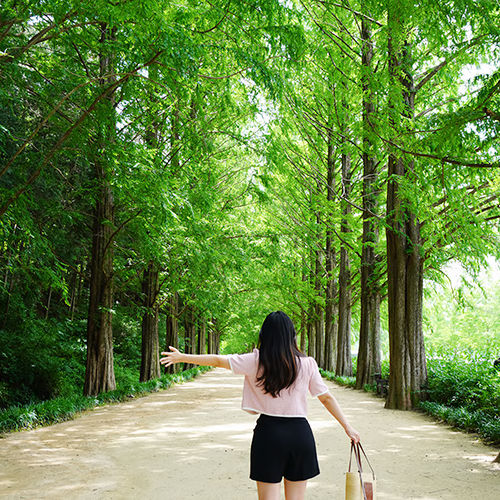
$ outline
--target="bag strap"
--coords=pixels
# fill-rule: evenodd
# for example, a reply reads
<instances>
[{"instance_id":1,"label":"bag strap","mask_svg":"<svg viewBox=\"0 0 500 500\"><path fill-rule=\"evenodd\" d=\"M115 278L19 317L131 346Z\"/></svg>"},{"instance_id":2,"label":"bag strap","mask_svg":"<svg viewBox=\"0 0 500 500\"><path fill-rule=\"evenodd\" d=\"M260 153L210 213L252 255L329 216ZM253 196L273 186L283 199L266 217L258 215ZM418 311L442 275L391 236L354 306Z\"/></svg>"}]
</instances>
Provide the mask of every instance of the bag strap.
<instances>
[{"instance_id":1,"label":"bag strap","mask_svg":"<svg viewBox=\"0 0 500 500\"><path fill-rule=\"evenodd\" d=\"M361 444L359 442L357 446L359 447L358 452L360 459L361 459L361 454L359 453L359 449L362 452L371 470L374 481L375 479L375 475L374 470L371 465L365 452ZM361 462L361 460L359 461Z\"/></svg>"},{"instance_id":2,"label":"bag strap","mask_svg":"<svg viewBox=\"0 0 500 500\"><path fill-rule=\"evenodd\" d=\"M351 441L351 448L349 461L349 465L348 472L351 472L351 468L352 456L353 452L355 452L355 447L354 442Z\"/></svg>"},{"instance_id":3,"label":"bag strap","mask_svg":"<svg viewBox=\"0 0 500 500\"><path fill-rule=\"evenodd\" d=\"M353 451L356 459L356 460L361 486L361 488L363 495L364 500L368 500L367 499L364 483L362 476L362 466L360 457L359 444L355 444L351 441L351 455Z\"/></svg>"},{"instance_id":4,"label":"bag strap","mask_svg":"<svg viewBox=\"0 0 500 500\"><path fill-rule=\"evenodd\" d=\"M364 482L362 476L363 469L361 461L361 452L362 452L372 472L373 480L375 480L375 474L373 469L371 465L361 444L359 443L355 444L351 440L351 450L349 464L349 473L351 470L351 464L352 454L354 453L355 457L361 484L361 488L363 493L364 500L368 500L367 499Z\"/></svg>"}]
</instances>

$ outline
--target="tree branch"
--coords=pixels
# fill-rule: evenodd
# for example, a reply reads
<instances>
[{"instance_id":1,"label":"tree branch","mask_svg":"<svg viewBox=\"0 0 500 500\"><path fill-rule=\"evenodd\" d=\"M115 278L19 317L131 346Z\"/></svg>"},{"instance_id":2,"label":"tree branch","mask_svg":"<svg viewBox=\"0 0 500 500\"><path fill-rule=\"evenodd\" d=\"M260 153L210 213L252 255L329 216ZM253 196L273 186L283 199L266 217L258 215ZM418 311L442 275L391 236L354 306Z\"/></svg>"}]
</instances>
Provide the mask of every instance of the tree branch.
<instances>
[{"instance_id":1,"label":"tree branch","mask_svg":"<svg viewBox=\"0 0 500 500\"><path fill-rule=\"evenodd\" d=\"M3 216L13 202L18 199L27 188L38 177L42 170L52 159L61 146L97 106L100 101L108 97L121 85L137 72L155 62L162 52L157 52L152 59L143 65L137 67L112 84L102 92L79 118L60 138L46 156L42 163L19 190L6 200L0 208L0 217ZM81 87L89 84L91 82L87 82L78 86L59 103L46 118L35 130L23 145L11 159L0 173L0 178L19 155L28 145L44 123L53 115L64 101L74 92Z\"/></svg>"},{"instance_id":2,"label":"tree branch","mask_svg":"<svg viewBox=\"0 0 500 500\"><path fill-rule=\"evenodd\" d=\"M338 4L333 2L325 1L321 1L319 2L323 4L326 6L333 5L333 6L347 10L353 13L358 16L363 18L375 24L380 27L383 27L384 25L378 21L372 18L367 15L353 9L344 5Z\"/></svg>"}]
</instances>

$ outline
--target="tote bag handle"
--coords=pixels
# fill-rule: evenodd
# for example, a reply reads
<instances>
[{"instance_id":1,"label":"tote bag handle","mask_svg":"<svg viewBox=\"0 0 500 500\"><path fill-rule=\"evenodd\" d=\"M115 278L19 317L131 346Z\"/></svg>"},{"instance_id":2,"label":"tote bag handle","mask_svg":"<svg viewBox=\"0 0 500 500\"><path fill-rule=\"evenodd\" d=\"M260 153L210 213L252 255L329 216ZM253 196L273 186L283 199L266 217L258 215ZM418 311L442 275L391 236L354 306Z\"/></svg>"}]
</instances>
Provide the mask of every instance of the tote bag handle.
<instances>
[{"instance_id":1,"label":"tote bag handle","mask_svg":"<svg viewBox=\"0 0 500 500\"><path fill-rule=\"evenodd\" d=\"M361 452L362 452L370 468L372 473L373 479L375 482L375 473L360 442L356 444L351 441L351 450L349 464L349 472L351 471L351 467L352 455L354 452L355 457L361 484L364 500L367 500L365 488L362 476L363 468L362 470L361 456Z\"/></svg>"}]
</instances>

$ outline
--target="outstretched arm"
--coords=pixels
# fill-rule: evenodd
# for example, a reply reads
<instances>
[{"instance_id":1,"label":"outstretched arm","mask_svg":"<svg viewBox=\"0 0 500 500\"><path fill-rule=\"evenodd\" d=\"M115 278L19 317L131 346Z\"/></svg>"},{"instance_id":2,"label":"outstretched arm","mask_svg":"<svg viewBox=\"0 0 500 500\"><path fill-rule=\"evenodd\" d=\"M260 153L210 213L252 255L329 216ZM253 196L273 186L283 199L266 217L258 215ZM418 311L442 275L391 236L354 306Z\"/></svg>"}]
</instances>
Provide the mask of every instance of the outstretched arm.
<instances>
[{"instance_id":1,"label":"outstretched arm","mask_svg":"<svg viewBox=\"0 0 500 500\"><path fill-rule=\"evenodd\" d=\"M342 411L337 401L331 393L329 392L324 394L317 397L335 419L341 424L344 429L346 433L354 443L360 443L360 436L358 432L350 425Z\"/></svg>"},{"instance_id":2,"label":"outstretched arm","mask_svg":"<svg viewBox=\"0 0 500 500\"><path fill-rule=\"evenodd\" d=\"M167 366L182 362L192 364L207 366L222 367L222 368L231 369L228 357L223 355L203 355L185 354L180 352L175 348L170 346L170 352L164 352L160 353L165 357L160 358L160 364Z\"/></svg>"}]
</instances>

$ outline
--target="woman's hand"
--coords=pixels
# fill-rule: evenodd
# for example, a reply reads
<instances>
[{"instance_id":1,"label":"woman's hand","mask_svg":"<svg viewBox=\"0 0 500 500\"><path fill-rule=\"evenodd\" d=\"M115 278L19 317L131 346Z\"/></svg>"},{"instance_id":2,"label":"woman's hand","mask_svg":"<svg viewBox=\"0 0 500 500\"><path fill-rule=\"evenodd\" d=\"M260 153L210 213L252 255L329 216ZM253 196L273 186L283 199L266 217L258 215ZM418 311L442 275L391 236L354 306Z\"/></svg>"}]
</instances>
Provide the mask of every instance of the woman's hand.
<instances>
[{"instance_id":1,"label":"woman's hand","mask_svg":"<svg viewBox=\"0 0 500 500\"><path fill-rule=\"evenodd\" d=\"M167 367L176 363L182 362L182 358L183 354L179 352L179 350L171 346L169 346L169 348L171 352L161 352L162 356L166 356L162 358L160 358L160 362L161 364L166 366Z\"/></svg>"},{"instance_id":2,"label":"woman's hand","mask_svg":"<svg viewBox=\"0 0 500 500\"><path fill-rule=\"evenodd\" d=\"M350 425L333 395L329 391L317 397L330 413L334 417L335 417L342 426L346 433L355 444L360 443L360 436L358 432Z\"/></svg>"},{"instance_id":3,"label":"woman's hand","mask_svg":"<svg viewBox=\"0 0 500 500\"><path fill-rule=\"evenodd\" d=\"M358 444L360 441L360 434L353 428L350 425L346 427L345 430L346 433L354 444Z\"/></svg>"}]
</instances>

